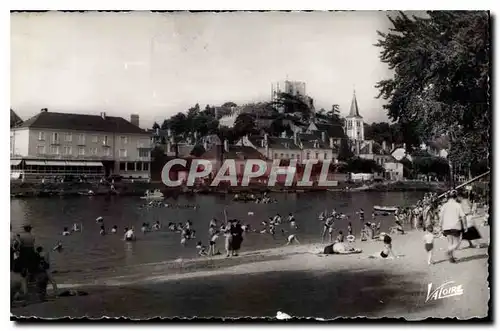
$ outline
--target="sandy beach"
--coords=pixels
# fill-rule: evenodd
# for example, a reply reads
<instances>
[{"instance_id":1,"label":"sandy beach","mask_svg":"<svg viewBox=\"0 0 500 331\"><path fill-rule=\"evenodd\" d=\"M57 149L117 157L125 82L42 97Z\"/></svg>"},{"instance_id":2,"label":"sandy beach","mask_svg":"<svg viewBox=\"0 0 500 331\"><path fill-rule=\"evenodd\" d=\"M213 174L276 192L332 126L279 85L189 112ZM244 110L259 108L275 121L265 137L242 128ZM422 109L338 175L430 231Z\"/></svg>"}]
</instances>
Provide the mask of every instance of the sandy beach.
<instances>
[{"instance_id":1,"label":"sandy beach","mask_svg":"<svg viewBox=\"0 0 500 331\"><path fill-rule=\"evenodd\" d=\"M490 293L488 282L488 261L489 227L480 227L482 248L467 248L465 241L457 252L458 264L450 264L446 258L446 238L438 238L435 242L434 259L436 263L431 266L427 265L421 232L414 231L407 234L392 236L394 252L401 257L393 260L371 259L369 255L380 252L382 244L376 241L356 242L355 246L362 249L364 253L353 255L319 255L325 245L321 244L297 245L243 253L239 257L226 258L221 256L143 265L120 270L119 277L116 270L103 270L98 274L83 275L86 282L77 284L62 275L54 275L61 288L70 288L87 291L88 296L60 297L51 299L47 302L12 308L13 316L55 318L68 316L93 318L110 317L152 318L157 317L275 317L278 310L293 316L332 319L339 317L402 317L413 320L424 319L428 317L469 319L475 317L483 318L487 316ZM464 295L426 301L428 284L432 283L432 289L448 281L454 281L456 285L462 285Z\"/></svg>"}]
</instances>

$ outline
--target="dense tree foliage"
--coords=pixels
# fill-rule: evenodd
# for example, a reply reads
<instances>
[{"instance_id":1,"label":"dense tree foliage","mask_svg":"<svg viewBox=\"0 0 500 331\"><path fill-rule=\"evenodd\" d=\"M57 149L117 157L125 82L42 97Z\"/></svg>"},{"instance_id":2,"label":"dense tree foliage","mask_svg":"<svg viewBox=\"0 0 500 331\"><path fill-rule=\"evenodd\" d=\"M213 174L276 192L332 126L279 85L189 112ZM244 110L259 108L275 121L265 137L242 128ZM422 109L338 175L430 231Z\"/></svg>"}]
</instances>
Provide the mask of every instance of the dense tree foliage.
<instances>
[{"instance_id":1,"label":"dense tree foliage","mask_svg":"<svg viewBox=\"0 0 500 331\"><path fill-rule=\"evenodd\" d=\"M388 33L379 32L380 39L376 45L381 49L380 59L394 72L393 78L380 81L377 85L381 97L388 101L385 107L390 118L401 125L407 146L416 145L417 141L409 138L413 136L409 128L428 141L445 134L449 136L451 143L450 159L455 163L469 165L476 163L488 156L491 139L491 108L489 102L490 43L489 39L490 19L487 12L461 11L427 12L426 17L409 17L401 12L395 17L389 17L392 25Z\"/></svg>"}]
</instances>

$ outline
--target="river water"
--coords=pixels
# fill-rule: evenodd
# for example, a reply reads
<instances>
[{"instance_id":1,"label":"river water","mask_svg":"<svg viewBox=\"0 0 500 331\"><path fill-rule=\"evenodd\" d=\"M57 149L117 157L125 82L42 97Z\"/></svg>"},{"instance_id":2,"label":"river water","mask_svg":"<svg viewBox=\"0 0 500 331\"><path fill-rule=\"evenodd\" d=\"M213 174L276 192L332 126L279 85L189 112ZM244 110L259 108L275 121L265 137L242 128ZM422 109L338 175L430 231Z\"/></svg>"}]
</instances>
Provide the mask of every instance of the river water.
<instances>
[{"instance_id":1,"label":"river water","mask_svg":"<svg viewBox=\"0 0 500 331\"><path fill-rule=\"evenodd\" d=\"M260 222L280 213L285 220L290 211L295 215L299 228L295 232L302 243L319 242L322 225L318 220L319 213L327 208L329 212L334 208L339 212L349 216L356 236L360 235L361 223L356 213L361 207L365 210L365 221L371 221L371 213L373 205L409 205L422 198L423 192L322 192L320 193L288 194L277 194L273 196L279 202L275 204L263 204L232 202L231 197L211 196L204 195L180 198L168 202L180 205L198 205L196 209L178 209L159 207L141 208L145 201L135 197L97 197L12 199L10 203L11 211L11 222L14 231L19 231L24 223L31 223L38 244L50 250L58 241L62 242L64 248L60 253L52 252L50 257L53 270L66 273L97 270L104 268L113 268L185 258L193 258L197 256L196 243L200 239L206 246L208 242L208 225L212 217L223 220L225 207L229 218L237 218L257 229L262 229ZM242 251L246 251L280 246L287 242L279 227L274 240L270 234L246 233L242 246ZM180 243L180 234L171 232L166 227L168 222L183 222L190 219L198 237L183 247ZM140 229L143 222L148 222L152 225L157 219L164 226L160 231L141 234ZM138 237L135 243L122 242L123 228L134 226ZM98 216L102 216L108 233L113 225L119 226L118 234L99 235L100 225L95 221ZM72 228L73 223L81 223L84 231L68 236L61 236L64 227ZM382 231L386 231L394 222L393 216L377 216L377 221L382 221ZM336 221L335 227L346 232L348 220ZM223 237L218 244L218 248L223 252ZM285 223L280 227L289 232L289 225Z\"/></svg>"}]
</instances>

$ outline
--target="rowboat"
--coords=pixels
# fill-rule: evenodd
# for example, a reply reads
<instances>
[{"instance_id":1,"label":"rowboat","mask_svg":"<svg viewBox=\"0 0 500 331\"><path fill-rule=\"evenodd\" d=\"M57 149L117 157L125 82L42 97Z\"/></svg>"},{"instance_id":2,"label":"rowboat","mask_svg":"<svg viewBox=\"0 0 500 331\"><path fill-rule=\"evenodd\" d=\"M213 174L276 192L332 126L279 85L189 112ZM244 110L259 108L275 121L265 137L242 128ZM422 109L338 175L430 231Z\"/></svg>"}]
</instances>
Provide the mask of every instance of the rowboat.
<instances>
[{"instance_id":1,"label":"rowboat","mask_svg":"<svg viewBox=\"0 0 500 331\"><path fill-rule=\"evenodd\" d=\"M398 211L398 207L379 206L378 206L373 206L373 210L379 212L384 212L393 213L397 211Z\"/></svg>"}]
</instances>

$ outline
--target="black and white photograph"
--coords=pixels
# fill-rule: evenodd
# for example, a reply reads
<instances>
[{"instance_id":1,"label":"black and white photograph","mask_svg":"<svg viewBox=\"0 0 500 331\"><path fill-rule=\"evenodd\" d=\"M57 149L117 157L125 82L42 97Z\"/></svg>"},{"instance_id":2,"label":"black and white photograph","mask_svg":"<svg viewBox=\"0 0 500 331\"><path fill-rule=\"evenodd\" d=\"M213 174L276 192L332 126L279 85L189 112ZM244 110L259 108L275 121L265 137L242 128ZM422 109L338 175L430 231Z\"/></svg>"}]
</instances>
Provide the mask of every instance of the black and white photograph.
<instances>
[{"instance_id":1,"label":"black and white photograph","mask_svg":"<svg viewBox=\"0 0 500 331\"><path fill-rule=\"evenodd\" d=\"M252 322L304 320L318 322L388 318L412 322L448 318L460 320L492 321L492 251L490 247L493 194L492 12L485 10L396 11L355 10L271 11L102 11L12 10L9 15L10 85L10 311L11 321L122 318L143 321L154 318L207 320L248 319Z\"/></svg>"}]
</instances>

